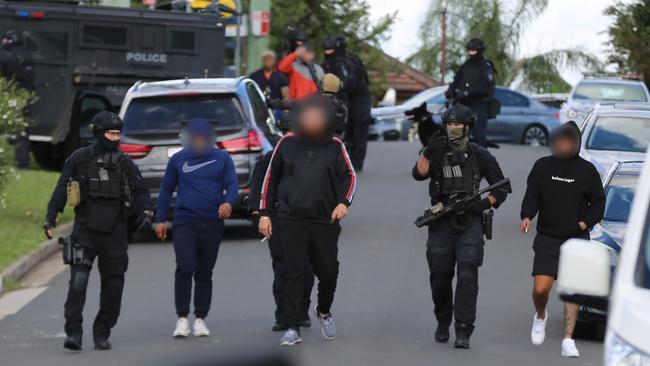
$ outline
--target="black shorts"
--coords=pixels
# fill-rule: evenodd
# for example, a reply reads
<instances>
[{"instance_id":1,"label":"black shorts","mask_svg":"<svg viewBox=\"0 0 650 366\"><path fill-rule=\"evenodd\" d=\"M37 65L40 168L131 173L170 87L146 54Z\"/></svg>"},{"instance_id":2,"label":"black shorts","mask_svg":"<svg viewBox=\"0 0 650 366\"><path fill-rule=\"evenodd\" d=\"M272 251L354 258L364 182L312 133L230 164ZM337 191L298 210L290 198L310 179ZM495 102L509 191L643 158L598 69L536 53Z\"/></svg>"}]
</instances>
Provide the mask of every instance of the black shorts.
<instances>
[{"instance_id":1,"label":"black shorts","mask_svg":"<svg viewBox=\"0 0 650 366\"><path fill-rule=\"evenodd\" d=\"M533 245L534 254L535 252L533 267L532 276L541 275L547 275L557 278L557 272L558 272L560 248L563 243L570 238L559 238L553 237L539 233L536 234ZM584 232L584 233L575 238L589 240L589 232Z\"/></svg>"}]
</instances>

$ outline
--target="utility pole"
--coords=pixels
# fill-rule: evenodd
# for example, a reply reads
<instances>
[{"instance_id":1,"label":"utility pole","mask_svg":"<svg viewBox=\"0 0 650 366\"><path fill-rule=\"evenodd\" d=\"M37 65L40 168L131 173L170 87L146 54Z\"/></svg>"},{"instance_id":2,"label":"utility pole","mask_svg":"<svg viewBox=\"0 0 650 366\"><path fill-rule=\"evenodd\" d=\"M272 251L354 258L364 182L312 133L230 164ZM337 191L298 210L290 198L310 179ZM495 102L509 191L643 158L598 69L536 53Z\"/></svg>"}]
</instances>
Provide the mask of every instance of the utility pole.
<instances>
[{"instance_id":1,"label":"utility pole","mask_svg":"<svg viewBox=\"0 0 650 366\"><path fill-rule=\"evenodd\" d=\"M441 11L441 32L442 30L441 39L441 53L440 70L441 76L440 80L441 84L445 84L445 77L447 73L447 24L446 26L447 18L447 8L443 7Z\"/></svg>"},{"instance_id":2,"label":"utility pole","mask_svg":"<svg viewBox=\"0 0 650 366\"><path fill-rule=\"evenodd\" d=\"M269 46L269 41L271 0L250 0L250 11L249 15L250 25L248 35L248 43L247 66L249 73L261 67L261 59L264 52Z\"/></svg>"}]
</instances>

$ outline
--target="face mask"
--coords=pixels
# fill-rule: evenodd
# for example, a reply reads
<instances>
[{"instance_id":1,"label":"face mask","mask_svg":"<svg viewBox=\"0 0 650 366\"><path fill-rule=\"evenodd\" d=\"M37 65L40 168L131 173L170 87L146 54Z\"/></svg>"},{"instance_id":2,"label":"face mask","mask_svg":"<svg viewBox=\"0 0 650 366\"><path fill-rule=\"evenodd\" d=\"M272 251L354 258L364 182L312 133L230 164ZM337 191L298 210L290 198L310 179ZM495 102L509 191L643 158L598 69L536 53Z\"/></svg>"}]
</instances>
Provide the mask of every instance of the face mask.
<instances>
[{"instance_id":1,"label":"face mask","mask_svg":"<svg viewBox=\"0 0 650 366\"><path fill-rule=\"evenodd\" d=\"M449 141L449 145L453 148L459 150L463 150L466 148L469 141L468 137L465 132L465 127L448 127L446 128Z\"/></svg>"}]
</instances>

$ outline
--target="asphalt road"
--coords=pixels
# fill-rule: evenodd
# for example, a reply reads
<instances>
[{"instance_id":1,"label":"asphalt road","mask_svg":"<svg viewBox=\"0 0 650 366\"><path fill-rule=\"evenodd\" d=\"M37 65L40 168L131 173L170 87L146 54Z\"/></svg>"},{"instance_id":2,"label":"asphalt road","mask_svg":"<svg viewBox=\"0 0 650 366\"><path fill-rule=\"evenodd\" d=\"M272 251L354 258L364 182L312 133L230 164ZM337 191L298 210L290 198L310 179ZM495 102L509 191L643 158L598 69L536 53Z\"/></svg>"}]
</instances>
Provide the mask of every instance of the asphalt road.
<instances>
[{"instance_id":1,"label":"asphalt road","mask_svg":"<svg viewBox=\"0 0 650 366\"><path fill-rule=\"evenodd\" d=\"M303 330L303 344L292 348L278 347L280 334L271 332L272 322L271 270L268 250L243 226L230 226L215 269L213 307L207 322L214 334L209 338L176 340L171 337L175 319L173 305L173 253L171 245L151 242L132 245L122 315L112 337L114 351L100 352L92 350L91 322L97 310L98 298L97 274L93 271L85 314L85 352L73 354L62 349L63 309L68 273L63 273L53 279L48 289L17 313L0 321L0 365L139 365L194 364L185 360L212 362L226 358L274 353L293 358L300 365L582 365L601 365L602 343L595 341L578 340L581 359L561 358L562 308L554 292L552 297L546 343L538 347L531 345L529 334L533 311L530 299L533 233L525 235L518 232L518 212L524 188L523 183L533 161L547 150L507 145L493 151L505 172L513 181L513 193L495 216L495 239L487 242L485 260L480 272L480 292L478 302L478 317L471 350L454 350L451 344L434 344L433 339L434 319L424 252L426 229L416 229L411 222L427 205L427 184L410 179L410 171L416 156L417 144L387 142L370 144L366 169L359 177L357 198L343 227L340 243L340 279L333 309L337 322L339 337L333 341L325 341L317 328Z\"/></svg>"}]
</instances>

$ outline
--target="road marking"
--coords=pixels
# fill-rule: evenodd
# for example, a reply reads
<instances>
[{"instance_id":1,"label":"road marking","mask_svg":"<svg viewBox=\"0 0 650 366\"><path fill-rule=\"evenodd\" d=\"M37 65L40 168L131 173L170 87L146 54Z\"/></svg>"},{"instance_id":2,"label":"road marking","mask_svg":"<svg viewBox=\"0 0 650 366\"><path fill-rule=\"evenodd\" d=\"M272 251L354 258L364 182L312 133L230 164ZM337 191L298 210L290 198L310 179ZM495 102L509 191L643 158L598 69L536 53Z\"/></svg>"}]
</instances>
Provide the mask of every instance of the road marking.
<instances>
[{"instance_id":1,"label":"road marking","mask_svg":"<svg viewBox=\"0 0 650 366\"><path fill-rule=\"evenodd\" d=\"M14 315L21 309L46 290L48 287L34 287L20 290L12 291L0 297L0 320L1 320L10 315Z\"/></svg>"}]
</instances>

